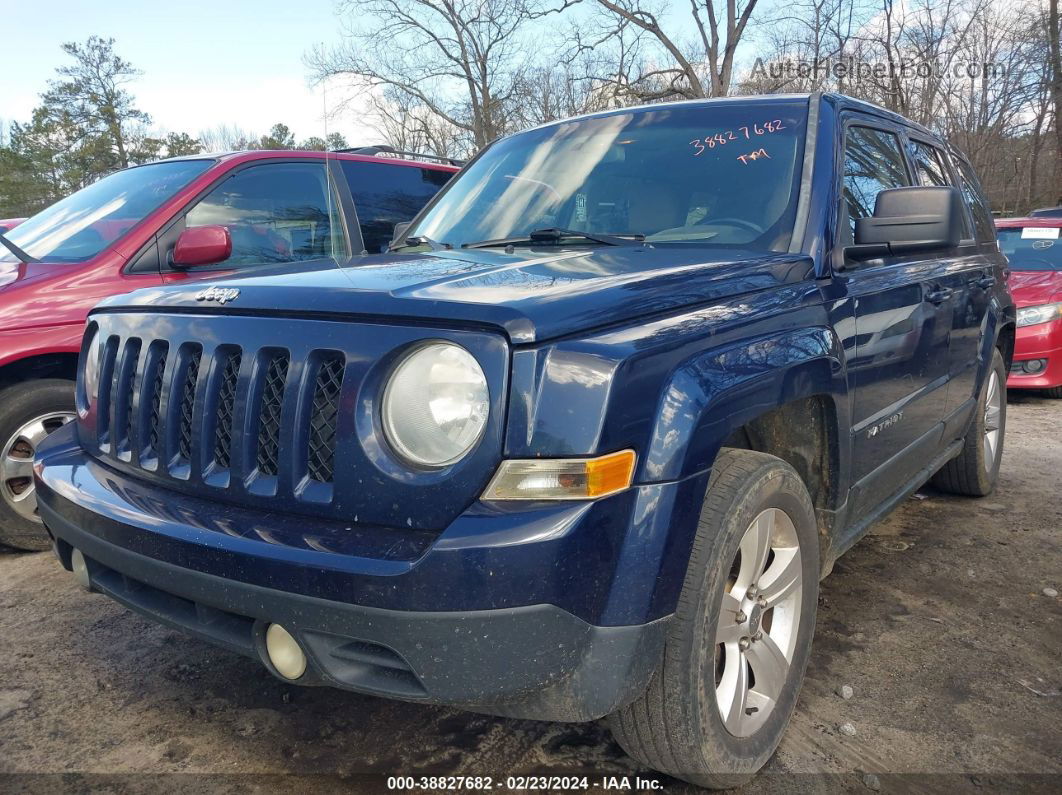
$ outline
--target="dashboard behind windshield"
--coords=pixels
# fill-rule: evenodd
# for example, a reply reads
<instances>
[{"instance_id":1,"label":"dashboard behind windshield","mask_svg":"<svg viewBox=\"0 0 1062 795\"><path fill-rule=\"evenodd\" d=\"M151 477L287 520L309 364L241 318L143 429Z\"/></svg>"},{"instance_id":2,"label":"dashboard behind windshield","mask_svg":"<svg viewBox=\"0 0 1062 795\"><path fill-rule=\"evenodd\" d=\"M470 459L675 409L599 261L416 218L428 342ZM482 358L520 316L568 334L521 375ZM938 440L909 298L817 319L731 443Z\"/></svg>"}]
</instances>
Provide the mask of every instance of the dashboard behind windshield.
<instances>
[{"instance_id":1,"label":"dashboard behind windshield","mask_svg":"<svg viewBox=\"0 0 1062 795\"><path fill-rule=\"evenodd\" d=\"M5 237L32 257L54 263L77 263L89 260L132 228L215 162L209 158L155 163L127 169L110 175L52 205L8 232ZM0 249L0 261L18 262L15 256L5 249Z\"/></svg>"},{"instance_id":2,"label":"dashboard behind windshield","mask_svg":"<svg viewBox=\"0 0 1062 795\"><path fill-rule=\"evenodd\" d=\"M602 235L642 237L651 244L741 247L770 251L787 251L791 239L799 189L808 103L806 99L768 102L724 102L666 106L611 113L556 124L504 138L493 145L454 181L407 235L456 246L529 235L533 231L550 227Z\"/></svg>"}]
</instances>

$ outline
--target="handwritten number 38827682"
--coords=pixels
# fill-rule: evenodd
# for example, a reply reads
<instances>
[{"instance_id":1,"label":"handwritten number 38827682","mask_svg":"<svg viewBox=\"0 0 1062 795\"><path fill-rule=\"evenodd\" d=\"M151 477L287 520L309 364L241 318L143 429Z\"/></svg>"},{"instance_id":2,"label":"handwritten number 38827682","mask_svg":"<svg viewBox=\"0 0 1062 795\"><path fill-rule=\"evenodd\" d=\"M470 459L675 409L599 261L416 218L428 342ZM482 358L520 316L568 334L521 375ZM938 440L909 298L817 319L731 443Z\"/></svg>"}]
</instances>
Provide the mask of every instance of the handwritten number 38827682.
<instances>
[{"instance_id":1,"label":"handwritten number 38827682","mask_svg":"<svg viewBox=\"0 0 1062 795\"><path fill-rule=\"evenodd\" d=\"M761 124L753 124L749 126L741 126L731 130L724 131L703 139L697 139L690 141L690 145L695 149L694 156L698 156L708 149L713 149L717 146L724 146L731 141L744 140L749 140L756 136L760 136L786 129L781 120L778 119Z\"/></svg>"}]
</instances>

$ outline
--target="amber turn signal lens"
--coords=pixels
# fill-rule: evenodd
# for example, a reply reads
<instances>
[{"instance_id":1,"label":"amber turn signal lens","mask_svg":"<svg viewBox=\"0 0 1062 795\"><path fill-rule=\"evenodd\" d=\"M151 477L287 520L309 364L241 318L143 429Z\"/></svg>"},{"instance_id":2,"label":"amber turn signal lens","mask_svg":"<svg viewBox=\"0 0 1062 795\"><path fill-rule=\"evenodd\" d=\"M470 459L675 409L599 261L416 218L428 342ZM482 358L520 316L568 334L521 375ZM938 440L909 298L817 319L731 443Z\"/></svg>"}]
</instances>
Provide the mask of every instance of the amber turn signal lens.
<instances>
[{"instance_id":1,"label":"amber turn signal lens","mask_svg":"<svg viewBox=\"0 0 1062 795\"><path fill-rule=\"evenodd\" d=\"M629 487L633 476L635 459L635 453L631 450L625 450L614 454L591 460L586 463L587 475L587 492L589 497L598 497L617 492Z\"/></svg>"},{"instance_id":2,"label":"amber turn signal lens","mask_svg":"<svg viewBox=\"0 0 1062 795\"><path fill-rule=\"evenodd\" d=\"M583 500L599 498L622 491L630 486L633 479L636 457L633 450L625 450L595 458L581 459L532 459L503 461L483 495L482 500Z\"/></svg>"}]
</instances>

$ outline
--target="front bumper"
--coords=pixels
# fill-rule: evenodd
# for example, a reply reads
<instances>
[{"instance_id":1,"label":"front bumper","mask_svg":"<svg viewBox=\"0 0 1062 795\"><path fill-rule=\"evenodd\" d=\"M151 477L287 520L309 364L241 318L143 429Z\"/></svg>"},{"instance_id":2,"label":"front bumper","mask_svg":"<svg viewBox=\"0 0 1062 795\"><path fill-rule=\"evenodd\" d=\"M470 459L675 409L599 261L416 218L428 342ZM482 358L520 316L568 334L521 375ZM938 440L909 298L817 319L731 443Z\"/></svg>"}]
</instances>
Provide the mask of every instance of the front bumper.
<instances>
[{"instance_id":1,"label":"front bumper","mask_svg":"<svg viewBox=\"0 0 1062 795\"><path fill-rule=\"evenodd\" d=\"M659 609L672 598L640 580L661 581L667 545L656 532L660 553L655 568L645 545L649 528L636 526L639 543L610 549L607 516L626 515L628 522L658 521L637 507L645 495L653 506L700 504L685 493L699 482L660 484L590 504L541 507L521 516L472 514L479 533L470 538L468 527L448 530L409 560L384 554L374 559L284 544L281 517L258 517L253 537L242 530L251 512L175 495L141 491L142 487L85 455L65 428L43 444L36 468L40 512L68 569L74 547L86 557L92 588L153 619L265 663L263 636L268 623L280 623L296 637L309 660L309 670L297 683L329 685L393 698L444 704L517 717L568 721L591 720L609 714L641 693L661 658L668 615L650 616L637 623L606 623L610 617ZM599 543L596 559L583 558L581 591L598 592L596 598L536 600L547 591L525 588L523 595L513 590L524 578L510 576L519 560L536 567L549 557L575 552L575 539L588 533ZM435 604L407 609L434 577ZM590 604L601 621L594 624L572 607ZM637 554L641 575L635 580L624 563ZM463 598L455 598L455 576L465 582ZM220 524L214 528L202 519L210 512ZM263 519L275 520L274 533L261 526ZM550 579L551 569L540 569L539 580ZM661 522L680 518L665 510Z\"/></svg>"},{"instance_id":2,"label":"front bumper","mask_svg":"<svg viewBox=\"0 0 1062 795\"><path fill-rule=\"evenodd\" d=\"M1041 389L1062 386L1062 321L1056 320L1050 323L1018 328L1016 334L1014 360L1007 382L1007 388L1016 388ZM1046 362L1042 370L1033 374L1023 372L1021 367L1024 362L1041 360Z\"/></svg>"}]
</instances>

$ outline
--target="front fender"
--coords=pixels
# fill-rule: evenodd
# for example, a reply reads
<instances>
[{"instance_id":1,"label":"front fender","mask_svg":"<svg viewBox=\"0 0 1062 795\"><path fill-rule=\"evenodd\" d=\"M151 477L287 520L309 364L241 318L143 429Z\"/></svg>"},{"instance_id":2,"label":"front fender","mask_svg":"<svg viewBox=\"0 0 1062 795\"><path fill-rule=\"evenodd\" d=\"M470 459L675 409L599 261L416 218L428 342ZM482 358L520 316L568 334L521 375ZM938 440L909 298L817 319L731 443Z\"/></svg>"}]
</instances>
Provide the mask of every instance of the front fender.
<instances>
[{"instance_id":1,"label":"front fender","mask_svg":"<svg viewBox=\"0 0 1062 795\"><path fill-rule=\"evenodd\" d=\"M709 468L724 441L737 429L761 415L791 401L815 395L829 395L833 400L840 427L848 427L847 381L841 344L829 327L813 327L786 331L703 352L682 364L663 387L649 446L642 460L640 481L676 481Z\"/></svg>"},{"instance_id":2,"label":"front fender","mask_svg":"<svg viewBox=\"0 0 1062 795\"><path fill-rule=\"evenodd\" d=\"M635 483L678 481L709 468L719 447L735 428L784 403L814 395L829 395L834 400L839 427L848 427L849 407L845 361L841 343L828 324L821 304L802 305L795 289L785 298L763 296L647 324L638 328L606 332L578 340L568 340L534 348L518 348L514 352L505 455L514 458L594 455L630 448L639 454ZM764 315L764 309L777 308L785 301L789 307L779 315Z\"/></svg>"},{"instance_id":3,"label":"front fender","mask_svg":"<svg viewBox=\"0 0 1062 795\"><path fill-rule=\"evenodd\" d=\"M31 357L53 354L79 354L85 325L84 320L54 326L0 330L0 368Z\"/></svg>"}]
</instances>

